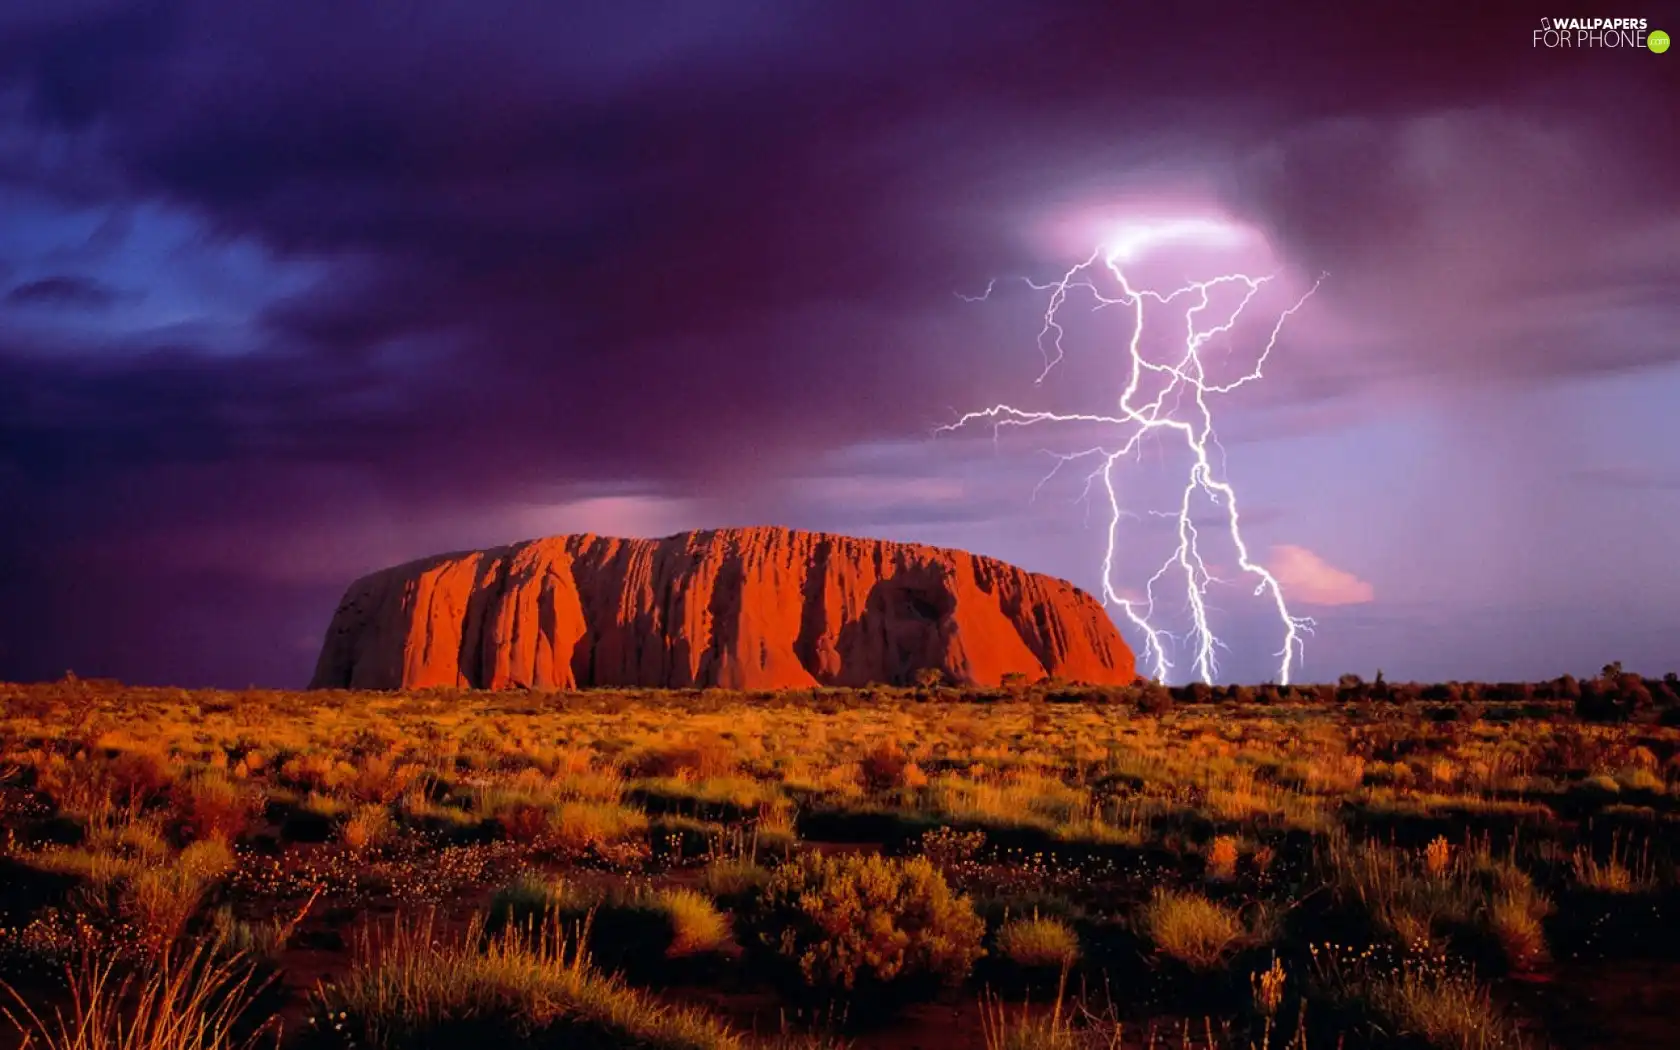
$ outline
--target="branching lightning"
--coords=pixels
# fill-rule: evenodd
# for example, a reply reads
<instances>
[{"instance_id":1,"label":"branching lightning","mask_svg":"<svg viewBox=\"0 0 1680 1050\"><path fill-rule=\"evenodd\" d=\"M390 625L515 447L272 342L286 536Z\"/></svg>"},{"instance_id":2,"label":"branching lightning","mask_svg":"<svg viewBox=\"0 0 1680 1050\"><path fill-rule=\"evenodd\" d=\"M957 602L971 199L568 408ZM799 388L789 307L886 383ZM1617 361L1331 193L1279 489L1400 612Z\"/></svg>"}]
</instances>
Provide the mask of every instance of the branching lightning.
<instances>
[{"instance_id":1,"label":"branching lightning","mask_svg":"<svg viewBox=\"0 0 1680 1050\"><path fill-rule=\"evenodd\" d=\"M1182 580L1192 625L1188 637L1197 676L1211 684L1218 671L1217 651L1226 648L1210 628L1207 589L1216 580L1202 557L1200 536L1191 516L1197 493L1222 509L1241 572L1256 579L1254 594L1269 598L1283 629L1278 682L1288 684L1291 666L1303 656L1303 635L1312 633L1313 620L1290 614L1280 582L1253 557L1243 537L1236 490L1215 472L1208 447L1218 446L1209 400L1259 379L1285 323L1318 288L1318 283L1278 316L1249 373L1222 384L1210 381L1200 353L1211 338L1230 333L1247 307L1272 278L1233 273L1190 283L1167 294L1134 287L1121 266L1154 240L1206 235L1213 228L1197 220L1140 229L1095 252L1051 283L1024 282L1049 296L1037 342L1045 362L1036 382L1041 384L1064 358L1060 312L1074 291L1089 292L1099 308L1130 307L1134 323L1126 346L1127 380L1114 415L1021 410L1005 403L967 413L940 432L989 422L995 439L1003 428L1055 423L1108 425L1127 435L1118 447L1100 446L1053 455L1057 462L1034 489L1034 496L1064 466L1077 460L1098 463L1086 478L1085 495L1101 486L1110 512L1102 569L1102 602L1117 605L1144 639L1144 658L1163 682L1173 668L1165 641L1175 637L1152 623L1158 587L1170 576ZM1116 463L1140 452L1144 435L1161 431L1181 437L1191 458L1179 504L1173 512L1149 511L1176 522L1176 546L1144 585L1142 601L1125 598L1114 587L1116 541L1123 518L1138 516L1123 509L1115 479ZM1149 361L1142 348L1147 313L1184 301L1184 347L1173 362ZM1211 304L1214 291L1227 286L1241 289L1240 301L1220 320ZM1152 399L1142 403L1140 390L1146 373L1161 377L1164 383ZM1093 280L1106 270L1120 294L1105 294ZM961 296L972 303L990 298L995 282L981 296Z\"/></svg>"}]
</instances>

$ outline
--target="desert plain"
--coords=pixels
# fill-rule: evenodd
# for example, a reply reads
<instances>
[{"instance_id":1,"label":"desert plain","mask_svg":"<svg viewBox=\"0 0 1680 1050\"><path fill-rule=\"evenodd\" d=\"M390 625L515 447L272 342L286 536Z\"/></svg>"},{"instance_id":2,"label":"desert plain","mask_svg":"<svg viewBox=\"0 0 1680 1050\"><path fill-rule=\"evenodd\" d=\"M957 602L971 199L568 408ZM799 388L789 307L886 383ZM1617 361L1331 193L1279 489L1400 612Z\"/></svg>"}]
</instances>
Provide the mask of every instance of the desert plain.
<instances>
[{"instance_id":1,"label":"desert plain","mask_svg":"<svg viewBox=\"0 0 1680 1050\"><path fill-rule=\"evenodd\" d=\"M1341 682L1289 687L1082 686L1050 679L989 687L941 685L790 690L188 691L75 680L0 688L0 968L10 1044L38 1047L1088 1047L1671 1047L1674 990L1679 989L1680 708L1673 679L1642 679L1610 664L1595 676L1533 684Z\"/></svg>"}]
</instances>

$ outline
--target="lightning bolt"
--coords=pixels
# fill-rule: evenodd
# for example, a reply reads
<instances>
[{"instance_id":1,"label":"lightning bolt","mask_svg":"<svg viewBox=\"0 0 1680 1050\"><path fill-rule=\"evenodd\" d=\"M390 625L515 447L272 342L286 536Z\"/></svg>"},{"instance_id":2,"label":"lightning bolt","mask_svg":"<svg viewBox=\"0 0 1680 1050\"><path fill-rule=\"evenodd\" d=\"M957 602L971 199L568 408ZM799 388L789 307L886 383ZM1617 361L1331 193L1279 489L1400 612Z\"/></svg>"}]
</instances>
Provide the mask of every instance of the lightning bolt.
<instances>
[{"instance_id":1,"label":"lightning bolt","mask_svg":"<svg viewBox=\"0 0 1680 1050\"><path fill-rule=\"evenodd\" d=\"M1168 577L1182 580L1192 625L1187 640L1193 648L1195 672L1211 685L1218 671L1217 650L1227 649L1210 628L1206 589L1215 579L1201 555L1201 538L1191 516L1198 492L1223 510L1241 572L1255 579L1254 595L1269 597L1283 630L1278 682L1288 685L1291 666L1303 656L1303 635L1312 633L1313 620L1291 615L1279 580L1253 558L1243 537L1236 490L1214 470L1209 445L1223 451L1214 432L1210 397L1229 394L1260 377L1285 323L1318 289L1323 277L1277 318L1249 373L1223 384L1210 382L1200 353L1211 338L1229 334L1252 301L1273 278L1233 273L1190 283L1166 294L1134 287L1120 264L1139 253L1140 237L1099 248L1056 280L1044 283L1023 279L1033 290L1049 293L1037 342L1045 364L1035 383L1040 385L1064 358L1060 313L1074 292L1088 292L1096 301L1095 309L1130 308L1133 323L1126 349L1127 380L1114 415L1021 410L1005 403L965 414L935 432L948 432L979 424L991 424L994 442L1004 428L1056 423L1112 425L1128 437L1116 447L1099 446L1069 453L1050 453L1058 461L1034 489L1034 497L1063 466L1080 459L1098 463L1086 478L1085 497L1100 486L1110 511L1102 568L1102 603L1117 605L1144 639L1144 657L1162 682L1173 668L1166 642L1177 637L1151 623L1158 589ZM1145 583L1141 602L1123 597L1114 587L1116 541L1122 520L1136 515L1123 510L1115 478L1117 463L1140 452L1144 436L1159 431L1180 437L1191 456L1180 501L1174 512L1149 512L1176 521L1177 545ZM1184 347L1173 362L1150 361L1142 351L1146 314L1184 302ZM1215 290L1241 288L1240 301L1221 319L1211 305ZM1165 380L1152 400L1144 401L1140 389L1147 373ZM1119 288L1119 295L1105 294L1096 281L1105 271ZM995 281L980 296L958 296L969 302L986 301L995 289Z\"/></svg>"}]
</instances>

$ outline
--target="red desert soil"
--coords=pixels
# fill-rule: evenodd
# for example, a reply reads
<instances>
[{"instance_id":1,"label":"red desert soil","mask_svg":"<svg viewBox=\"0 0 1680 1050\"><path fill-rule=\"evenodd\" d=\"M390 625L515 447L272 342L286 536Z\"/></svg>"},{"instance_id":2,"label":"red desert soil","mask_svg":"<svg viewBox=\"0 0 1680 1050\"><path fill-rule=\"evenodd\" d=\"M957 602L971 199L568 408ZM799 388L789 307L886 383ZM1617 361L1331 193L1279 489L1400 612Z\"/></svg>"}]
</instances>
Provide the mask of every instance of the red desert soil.
<instances>
[{"instance_id":1,"label":"red desert soil","mask_svg":"<svg viewBox=\"0 0 1680 1050\"><path fill-rule=\"evenodd\" d=\"M685 533L659 540L617 539L586 535L555 537L477 552L444 555L376 572L351 584L330 625L311 686L368 689L630 686L784 689L883 682L908 684L918 669L938 668L954 683L996 685L1010 673L1100 684L1130 684L1135 676L1134 656L1096 599L1064 581L957 550L768 527Z\"/></svg>"},{"instance_id":2,"label":"red desert soil","mask_svg":"<svg viewBox=\"0 0 1680 1050\"><path fill-rule=\"evenodd\" d=\"M1529 983L1512 997L1525 1013L1543 1021L1546 1036L1558 1050L1672 1050L1680 1041L1674 1022L1674 1004L1680 1000L1680 961L1637 959L1564 963L1544 978Z\"/></svg>"}]
</instances>

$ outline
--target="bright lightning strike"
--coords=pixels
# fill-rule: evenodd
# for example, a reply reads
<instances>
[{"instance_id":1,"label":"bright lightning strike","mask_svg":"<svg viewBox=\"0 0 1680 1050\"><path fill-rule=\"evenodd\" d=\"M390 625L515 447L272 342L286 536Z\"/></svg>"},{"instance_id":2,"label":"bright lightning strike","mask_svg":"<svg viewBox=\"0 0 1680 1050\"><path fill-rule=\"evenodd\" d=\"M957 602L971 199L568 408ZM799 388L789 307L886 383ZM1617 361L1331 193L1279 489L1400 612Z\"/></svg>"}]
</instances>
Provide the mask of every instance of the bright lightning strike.
<instances>
[{"instance_id":1,"label":"bright lightning strike","mask_svg":"<svg viewBox=\"0 0 1680 1050\"><path fill-rule=\"evenodd\" d=\"M1055 455L1057 463L1034 489L1034 495L1068 462L1094 459L1099 463L1086 479L1086 495L1099 484L1107 497L1110 513L1102 570L1102 601L1118 605L1144 638L1144 658L1153 664L1155 677L1165 682L1173 666L1164 641L1173 636L1152 624L1157 588L1169 576L1182 581L1192 624L1189 636L1196 674L1211 685L1218 671L1217 650L1225 648L1208 624L1207 587L1217 581L1202 558L1200 536L1191 518L1197 492L1222 509L1242 572L1256 579L1254 594L1270 598L1283 629L1279 682L1287 685L1291 667L1303 656L1303 635L1311 633L1312 619L1291 615L1279 581L1252 557L1242 534L1237 495L1231 484L1217 475L1207 449L1218 444L1208 400L1259 379L1285 323L1318 288L1318 282L1277 318L1249 373L1223 384L1210 382L1200 352L1212 337L1229 334L1249 304L1272 278L1233 273L1190 283L1167 294L1133 287L1122 266L1168 240L1195 240L1216 246L1229 240L1230 228L1205 220L1192 219L1128 227L1052 283L1025 282L1049 295L1038 340L1045 365L1036 382L1041 383L1063 359L1061 312L1072 292L1087 291L1096 301L1096 308L1131 307L1134 324L1126 346L1127 380L1114 415L1020 410L1005 403L965 414L939 431L953 431L979 422L990 422L995 439L1002 428L1054 423L1108 424L1128 434L1123 444ZM1139 451L1144 435L1161 430L1181 437L1191 459L1180 501L1173 513L1151 512L1176 521L1177 545L1145 584L1141 602L1123 598L1114 587L1116 539L1123 518L1136 516L1123 510L1114 477L1117 462ZM1184 300L1183 350L1172 362L1149 361L1142 349L1146 316ZM1221 319L1214 315L1211 298L1216 288L1241 289L1240 301ZM1143 403L1140 388L1146 372L1165 382L1152 399ZM1094 281L1106 270L1121 292L1106 296ZM983 302L994 290L990 284L982 295L963 299Z\"/></svg>"}]
</instances>

